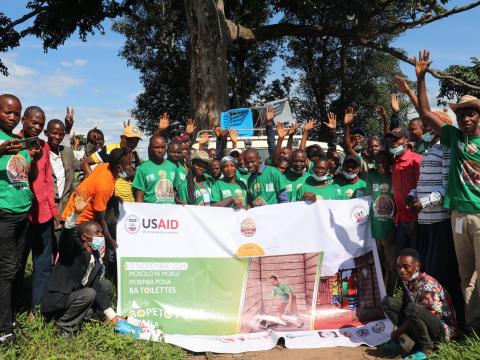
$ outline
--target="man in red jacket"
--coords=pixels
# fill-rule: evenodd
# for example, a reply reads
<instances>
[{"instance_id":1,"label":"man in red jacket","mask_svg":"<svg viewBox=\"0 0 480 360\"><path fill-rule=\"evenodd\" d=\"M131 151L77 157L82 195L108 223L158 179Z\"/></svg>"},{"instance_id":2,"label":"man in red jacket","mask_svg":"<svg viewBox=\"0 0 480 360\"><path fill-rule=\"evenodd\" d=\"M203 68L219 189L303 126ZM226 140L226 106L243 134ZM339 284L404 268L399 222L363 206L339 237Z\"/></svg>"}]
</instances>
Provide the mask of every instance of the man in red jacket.
<instances>
[{"instance_id":1,"label":"man in red jacket","mask_svg":"<svg viewBox=\"0 0 480 360\"><path fill-rule=\"evenodd\" d=\"M415 247L413 243L415 226L417 221L417 213L409 210L406 201L410 191L416 187L418 182L420 171L420 164L422 156L413 152L408 148L409 136L407 129L403 128L396 128L386 135L388 140L391 152L394 158L392 165L392 186L394 197L395 205L397 209L394 220L396 225L396 235L397 253L404 248L408 248Z\"/></svg>"},{"instance_id":2,"label":"man in red jacket","mask_svg":"<svg viewBox=\"0 0 480 360\"><path fill-rule=\"evenodd\" d=\"M61 221L55 202L54 188L49 155L50 151L49 144L39 138L41 154L37 162L38 174L34 180L30 179L30 187L34 195L33 203L28 217L29 221L29 226L27 232L27 237L26 246L24 254L24 263L25 265L30 251L32 251L33 268L32 281L32 311L40 304L41 297L49 277L52 270L52 251L54 244L54 218ZM23 129L20 135L26 138L37 137L42 133L45 123L45 113L40 107L34 106L29 106L25 111L22 118Z\"/></svg>"}]
</instances>

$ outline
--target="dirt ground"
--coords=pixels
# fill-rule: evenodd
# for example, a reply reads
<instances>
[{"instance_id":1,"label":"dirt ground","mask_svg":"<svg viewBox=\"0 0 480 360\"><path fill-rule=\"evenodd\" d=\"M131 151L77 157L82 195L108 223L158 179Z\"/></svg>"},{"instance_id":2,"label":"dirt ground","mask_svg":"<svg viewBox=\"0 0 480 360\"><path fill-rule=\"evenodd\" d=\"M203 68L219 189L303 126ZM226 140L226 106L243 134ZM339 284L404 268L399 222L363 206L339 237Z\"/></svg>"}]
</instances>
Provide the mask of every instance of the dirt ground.
<instances>
[{"instance_id":1,"label":"dirt ground","mask_svg":"<svg viewBox=\"0 0 480 360\"><path fill-rule=\"evenodd\" d=\"M388 355L374 348L370 348L365 346L361 346L354 348L343 347L312 349L287 349L281 345L269 351L252 352L232 355L214 354L195 355L190 358L197 360L234 360L239 359L280 360L316 360L320 359L325 360L354 360L391 359L399 359L400 357Z\"/></svg>"}]
</instances>

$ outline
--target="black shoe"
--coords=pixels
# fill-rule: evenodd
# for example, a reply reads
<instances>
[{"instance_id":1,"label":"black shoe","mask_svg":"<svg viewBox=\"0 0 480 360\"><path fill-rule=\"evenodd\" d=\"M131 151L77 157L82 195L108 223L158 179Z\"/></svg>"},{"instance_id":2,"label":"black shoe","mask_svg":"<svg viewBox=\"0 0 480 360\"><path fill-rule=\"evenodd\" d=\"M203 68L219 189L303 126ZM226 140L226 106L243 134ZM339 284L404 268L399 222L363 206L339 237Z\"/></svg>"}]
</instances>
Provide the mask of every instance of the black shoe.
<instances>
[{"instance_id":1,"label":"black shoe","mask_svg":"<svg viewBox=\"0 0 480 360\"><path fill-rule=\"evenodd\" d=\"M0 333L0 348L6 350L14 345L16 341L16 337L14 333L10 333L6 334L4 333Z\"/></svg>"},{"instance_id":2,"label":"black shoe","mask_svg":"<svg viewBox=\"0 0 480 360\"><path fill-rule=\"evenodd\" d=\"M56 329L57 335L63 338L68 342L70 343L71 342L73 338L73 334L62 329L57 327Z\"/></svg>"}]
</instances>

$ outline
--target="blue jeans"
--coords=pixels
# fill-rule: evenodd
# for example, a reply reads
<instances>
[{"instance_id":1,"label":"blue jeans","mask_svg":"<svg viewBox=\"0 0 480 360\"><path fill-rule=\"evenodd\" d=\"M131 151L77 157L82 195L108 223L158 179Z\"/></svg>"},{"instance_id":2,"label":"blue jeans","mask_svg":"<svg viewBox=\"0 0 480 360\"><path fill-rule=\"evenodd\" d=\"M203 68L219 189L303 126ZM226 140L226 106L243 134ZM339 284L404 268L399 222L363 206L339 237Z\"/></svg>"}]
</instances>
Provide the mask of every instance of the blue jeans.
<instances>
[{"instance_id":1,"label":"blue jeans","mask_svg":"<svg viewBox=\"0 0 480 360\"><path fill-rule=\"evenodd\" d=\"M40 303L43 292L47 283L53 267L53 261L52 256L55 237L54 236L54 226L53 219L41 224L29 224L27 239L26 257L28 258L29 251L32 250L33 269L32 278L32 309L34 310Z\"/></svg>"}]
</instances>

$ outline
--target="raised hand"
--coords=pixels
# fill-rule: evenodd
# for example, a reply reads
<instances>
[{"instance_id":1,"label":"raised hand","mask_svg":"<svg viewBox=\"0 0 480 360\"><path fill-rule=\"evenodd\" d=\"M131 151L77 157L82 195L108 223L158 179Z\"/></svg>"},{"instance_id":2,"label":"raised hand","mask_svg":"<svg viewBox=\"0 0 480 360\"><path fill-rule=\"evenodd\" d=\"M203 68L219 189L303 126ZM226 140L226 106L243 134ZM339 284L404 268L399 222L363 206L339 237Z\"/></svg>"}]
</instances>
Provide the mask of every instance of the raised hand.
<instances>
[{"instance_id":1,"label":"raised hand","mask_svg":"<svg viewBox=\"0 0 480 360\"><path fill-rule=\"evenodd\" d=\"M64 122L65 122L65 132L68 134L72 128L74 123L74 108L72 108L66 107L66 114Z\"/></svg>"},{"instance_id":2,"label":"raised hand","mask_svg":"<svg viewBox=\"0 0 480 360\"><path fill-rule=\"evenodd\" d=\"M186 131L185 129L186 134L191 135L194 133L197 127L195 121L193 119L189 118L186 123Z\"/></svg>"},{"instance_id":3,"label":"raised hand","mask_svg":"<svg viewBox=\"0 0 480 360\"><path fill-rule=\"evenodd\" d=\"M266 113L266 118L267 124L271 123L273 120L275 116L275 113L272 107L268 107Z\"/></svg>"},{"instance_id":4,"label":"raised hand","mask_svg":"<svg viewBox=\"0 0 480 360\"><path fill-rule=\"evenodd\" d=\"M209 139L209 134L207 133L202 133L199 138L199 145L203 145L207 143L208 143Z\"/></svg>"},{"instance_id":5,"label":"raised hand","mask_svg":"<svg viewBox=\"0 0 480 360\"><path fill-rule=\"evenodd\" d=\"M78 150L80 144L80 140L76 134L74 130L73 135L73 140L72 149L76 151Z\"/></svg>"},{"instance_id":6,"label":"raised hand","mask_svg":"<svg viewBox=\"0 0 480 360\"><path fill-rule=\"evenodd\" d=\"M354 107L349 106L345 111L344 120L344 125L350 125L353 123L355 116L356 118L356 113L353 108Z\"/></svg>"},{"instance_id":7,"label":"raised hand","mask_svg":"<svg viewBox=\"0 0 480 360\"><path fill-rule=\"evenodd\" d=\"M160 117L159 122L159 130L162 132L166 131L168 128L170 124L170 117L168 113L169 112L164 112L162 116Z\"/></svg>"},{"instance_id":8,"label":"raised hand","mask_svg":"<svg viewBox=\"0 0 480 360\"><path fill-rule=\"evenodd\" d=\"M330 129L336 129L337 125L337 117L335 113L329 112L327 115L328 123L327 121L326 126Z\"/></svg>"},{"instance_id":9,"label":"raised hand","mask_svg":"<svg viewBox=\"0 0 480 360\"><path fill-rule=\"evenodd\" d=\"M304 127L304 132L310 132L316 125L316 120L312 118L306 122L306 123Z\"/></svg>"},{"instance_id":10,"label":"raised hand","mask_svg":"<svg viewBox=\"0 0 480 360\"><path fill-rule=\"evenodd\" d=\"M403 93L407 93L411 90L406 80L402 77L398 75L397 74L394 78L394 81L396 85L399 92Z\"/></svg>"},{"instance_id":11,"label":"raised hand","mask_svg":"<svg viewBox=\"0 0 480 360\"><path fill-rule=\"evenodd\" d=\"M74 194L74 208L76 213L78 214L80 213L87 207L91 200L91 197L87 197L86 194L80 192L77 187L77 189Z\"/></svg>"},{"instance_id":12,"label":"raised hand","mask_svg":"<svg viewBox=\"0 0 480 360\"><path fill-rule=\"evenodd\" d=\"M236 130L232 128L232 129L229 130L229 136L233 143L237 143L238 138L238 134Z\"/></svg>"},{"instance_id":13,"label":"raised hand","mask_svg":"<svg viewBox=\"0 0 480 360\"><path fill-rule=\"evenodd\" d=\"M298 124L296 123L294 123L290 126L288 134L291 135L295 135L295 132L296 134L298 128Z\"/></svg>"},{"instance_id":14,"label":"raised hand","mask_svg":"<svg viewBox=\"0 0 480 360\"><path fill-rule=\"evenodd\" d=\"M288 132L288 128L285 128L283 124L284 123L278 123L276 126L276 130L279 138L280 138L284 139Z\"/></svg>"},{"instance_id":15,"label":"raised hand","mask_svg":"<svg viewBox=\"0 0 480 360\"><path fill-rule=\"evenodd\" d=\"M384 107L382 106L377 106L375 109L375 110L377 113L382 119L382 120L386 120L387 118L386 112Z\"/></svg>"},{"instance_id":16,"label":"raised hand","mask_svg":"<svg viewBox=\"0 0 480 360\"><path fill-rule=\"evenodd\" d=\"M215 123L213 127L213 131L216 137L221 137L222 133L222 129L218 123Z\"/></svg>"},{"instance_id":17,"label":"raised hand","mask_svg":"<svg viewBox=\"0 0 480 360\"><path fill-rule=\"evenodd\" d=\"M424 49L422 55L422 51L419 52L419 56L417 61L417 58L414 58L415 65L415 69L417 77L424 77L426 73L429 69L429 67L432 62L431 60L430 62L430 52Z\"/></svg>"},{"instance_id":18,"label":"raised hand","mask_svg":"<svg viewBox=\"0 0 480 360\"><path fill-rule=\"evenodd\" d=\"M390 93L390 100L391 108L393 112L398 112L400 111L400 107L398 97L396 94L392 93L391 95Z\"/></svg>"}]
</instances>

